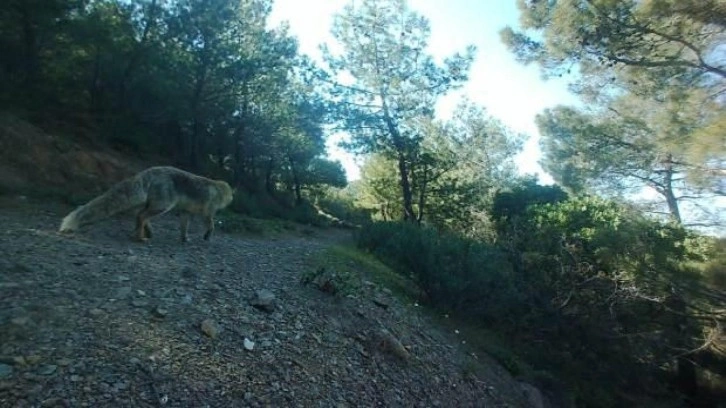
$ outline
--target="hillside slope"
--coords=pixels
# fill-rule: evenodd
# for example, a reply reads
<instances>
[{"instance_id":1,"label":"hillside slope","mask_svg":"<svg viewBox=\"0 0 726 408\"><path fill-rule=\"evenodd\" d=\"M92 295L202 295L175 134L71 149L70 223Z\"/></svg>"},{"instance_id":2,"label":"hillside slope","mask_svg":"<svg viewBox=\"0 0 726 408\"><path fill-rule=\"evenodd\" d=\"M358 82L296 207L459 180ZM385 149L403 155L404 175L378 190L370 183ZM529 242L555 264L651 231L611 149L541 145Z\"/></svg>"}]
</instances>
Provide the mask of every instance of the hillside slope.
<instances>
[{"instance_id":1,"label":"hillside slope","mask_svg":"<svg viewBox=\"0 0 726 408\"><path fill-rule=\"evenodd\" d=\"M67 197L78 194L85 195L102 191L112 184L144 168L146 165L142 160L125 156L102 145L95 145L78 137L65 137L61 135L46 133L41 129L7 112L0 112L0 192L10 192L37 195L53 195Z\"/></svg>"},{"instance_id":2,"label":"hillside slope","mask_svg":"<svg viewBox=\"0 0 726 408\"><path fill-rule=\"evenodd\" d=\"M252 238L220 233L210 243L200 240L201 224L192 224L192 241L184 246L178 242L176 217L167 214L156 222L157 235L147 245L130 242L132 223L129 217L106 221L70 236L56 234L55 228L69 207L7 198L0 201L0 246L4 255L0 261L0 406L159 406L407 406L508 407L528 406L521 387L504 369L483 359L484 369L474 374L465 370L467 357L458 350L456 338L437 329L413 307L402 304L378 285L368 285L353 297L339 299L299 283L308 258L345 237L345 232L329 231L303 237L293 233L274 239ZM383 346L382 330L390 331L407 349L409 358L400 358ZM258 290L268 290L276 297L269 308L253 306ZM251 350L245 349L245 339L255 343Z\"/></svg>"},{"instance_id":3,"label":"hillside slope","mask_svg":"<svg viewBox=\"0 0 726 408\"><path fill-rule=\"evenodd\" d=\"M10 114L0 113L0 278L0 406L169 406L176 407L199 406L473 406L543 406L538 391L521 384L486 356L471 357L458 348L461 339L438 328L414 307L401 303L385 288L367 281L355 295L340 299L302 284L300 279L327 248L349 240L349 233L335 230L319 231L313 236L290 232L278 238L252 238L219 232L211 242L200 241L201 224L192 224L190 244L178 243L178 219L168 214L155 221L156 236L146 245L130 241L132 219L127 215L99 223L71 236L56 233L60 220L73 208L48 197L90 196L119 180L153 164L77 138L52 135ZM252 306L261 289L275 297L272 307ZM404 346L406 357L391 351L391 341Z\"/></svg>"}]
</instances>

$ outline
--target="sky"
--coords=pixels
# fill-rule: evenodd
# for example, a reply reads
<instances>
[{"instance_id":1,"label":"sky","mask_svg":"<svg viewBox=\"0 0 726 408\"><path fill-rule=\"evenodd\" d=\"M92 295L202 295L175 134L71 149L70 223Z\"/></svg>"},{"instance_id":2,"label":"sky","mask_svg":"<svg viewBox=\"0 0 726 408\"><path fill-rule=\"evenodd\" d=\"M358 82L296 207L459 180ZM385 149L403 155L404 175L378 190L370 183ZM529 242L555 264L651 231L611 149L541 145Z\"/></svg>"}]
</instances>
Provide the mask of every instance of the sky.
<instances>
[{"instance_id":1,"label":"sky","mask_svg":"<svg viewBox=\"0 0 726 408\"><path fill-rule=\"evenodd\" d=\"M523 151L516 160L520 174L538 173L541 183L552 183L551 177L542 171L538 163L540 152L538 145L539 134L535 122L535 116L546 108L562 104L577 104L577 98L567 91L566 83L561 80L542 80L537 66L533 65L526 67L517 62L499 39L499 31L507 25L518 27L518 13L515 0L408 0L409 8L428 18L431 28L428 53L440 60L457 52L464 51L467 45L472 44L477 47L477 54L471 69L468 83L461 90L446 96L439 101L436 108L438 117L442 119L448 118L462 95L486 108L490 115L500 120L512 130L530 136ZM301 52L321 62L319 45L325 43L333 45L337 43L330 33L333 14L339 12L351 0L274 0L273 9L267 26L275 27L285 20L289 23L291 34L298 38ZM328 151L331 157L343 162L349 181L358 179L360 160L337 147L337 143L343 135L331 135L328 141Z\"/></svg>"}]
</instances>

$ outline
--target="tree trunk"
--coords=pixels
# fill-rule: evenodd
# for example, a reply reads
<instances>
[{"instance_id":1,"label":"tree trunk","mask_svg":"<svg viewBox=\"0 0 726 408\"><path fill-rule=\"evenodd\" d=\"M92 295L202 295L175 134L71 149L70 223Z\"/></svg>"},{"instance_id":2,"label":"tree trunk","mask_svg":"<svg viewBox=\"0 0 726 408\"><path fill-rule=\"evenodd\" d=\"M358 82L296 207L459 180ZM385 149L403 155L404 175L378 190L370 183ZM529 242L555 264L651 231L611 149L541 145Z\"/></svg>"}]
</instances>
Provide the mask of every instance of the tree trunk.
<instances>
[{"instance_id":1,"label":"tree trunk","mask_svg":"<svg viewBox=\"0 0 726 408\"><path fill-rule=\"evenodd\" d=\"M270 158L268 161L266 170L265 179L265 187L268 194L274 197L275 187L272 178L273 174L274 164L274 159Z\"/></svg>"},{"instance_id":2,"label":"tree trunk","mask_svg":"<svg viewBox=\"0 0 726 408\"><path fill-rule=\"evenodd\" d=\"M412 205L413 200L410 182L408 172L408 165L406 162L405 155L401 152L398 153L398 164L400 176L400 183L402 191L404 212L403 216L403 220L413 222L416 220Z\"/></svg>"},{"instance_id":3,"label":"tree trunk","mask_svg":"<svg viewBox=\"0 0 726 408\"><path fill-rule=\"evenodd\" d=\"M295 205L298 206L302 204L301 187L298 173L295 164L294 160L288 156L288 158L293 179L293 188L295 195Z\"/></svg>"},{"instance_id":4,"label":"tree trunk","mask_svg":"<svg viewBox=\"0 0 726 408\"><path fill-rule=\"evenodd\" d=\"M668 153L664 162L665 167L664 171L663 194L665 196L671 218L680 225L682 222L678 202L673 190L673 185L672 187L674 173L672 155Z\"/></svg>"},{"instance_id":5,"label":"tree trunk","mask_svg":"<svg viewBox=\"0 0 726 408\"><path fill-rule=\"evenodd\" d=\"M393 119L390 114L386 101L385 94L381 93L382 104L384 116L384 121L387 127L389 134L392 139L397 155L400 183L402 193L404 214L403 215L403 221L415 222L416 218L413 210L412 203L413 199L409 177L409 170L405 155L405 145L402 137Z\"/></svg>"},{"instance_id":6,"label":"tree trunk","mask_svg":"<svg viewBox=\"0 0 726 408\"><path fill-rule=\"evenodd\" d=\"M424 217L424 211L426 199L426 192L428 181L428 168L424 163L423 174L423 178L421 181L421 185L419 193L418 206L418 212L416 220L419 225L422 222Z\"/></svg>"},{"instance_id":7,"label":"tree trunk","mask_svg":"<svg viewBox=\"0 0 726 408\"><path fill-rule=\"evenodd\" d=\"M33 24L31 12L28 10L28 6L23 2L19 2L25 6L20 6L21 22L23 30L23 59L24 77L26 89L30 90L37 89L39 77L39 57L37 35L36 30Z\"/></svg>"},{"instance_id":8,"label":"tree trunk","mask_svg":"<svg viewBox=\"0 0 726 408\"><path fill-rule=\"evenodd\" d=\"M207 67L206 66L206 58L203 58L201 65L197 67L197 71L195 84L191 102L192 124L192 131L190 136L189 163L190 169L197 172L199 163L198 160L201 129L200 108L202 95L205 85Z\"/></svg>"},{"instance_id":9,"label":"tree trunk","mask_svg":"<svg viewBox=\"0 0 726 408\"><path fill-rule=\"evenodd\" d=\"M157 0L152 0L148 9L145 25L140 39L130 56L123 72L121 80L119 84L119 97L118 104L123 107L126 106L126 96L128 84L141 59L148 38L151 31L156 24L156 20L155 17L157 9Z\"/></svg>"},{"instance_id":10,"label":"tree trunk","mask_svg":"<svg viewBox=\"0 0 726 408\"><path fill-rule=\"evenodd\" d=\"M666 298L665 303L668 307L676 313L671 320L668 328L668 332L672 338L671 341L676 350L691 349L695 346L688 340L691 339L694 331L686 319L684 320L681 316L687 315L686 302L678 293L672 293ZM676 387L690 398L696 397L698 393L698 385L696 368L692 360L692 356L680 354L676 358L676 371L674 380Z\"/></svg>"}]
</instances>

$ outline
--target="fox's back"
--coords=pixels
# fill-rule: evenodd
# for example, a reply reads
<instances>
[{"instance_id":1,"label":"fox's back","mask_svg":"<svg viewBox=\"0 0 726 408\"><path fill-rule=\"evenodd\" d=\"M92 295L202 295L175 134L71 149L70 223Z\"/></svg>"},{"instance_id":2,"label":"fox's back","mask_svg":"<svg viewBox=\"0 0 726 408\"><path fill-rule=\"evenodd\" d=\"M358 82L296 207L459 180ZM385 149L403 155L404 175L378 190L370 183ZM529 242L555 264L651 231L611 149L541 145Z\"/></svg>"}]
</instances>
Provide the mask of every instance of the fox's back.
<instances>
[{"instance_id":1,"label":"fox's back","mask_svg":"<svg viewBox=\"0 0 726 408\"><path fill-rule=\"evenodd\" d=\"M220 204L216 203L221 199L215 180L201 176L170 166L159 166L150 168L139 174L143 180L148 196L148 200L169 203L175 203L178 208L193 212L204 212L210 206L215 207Z\"/></svg>"}]
</instances>

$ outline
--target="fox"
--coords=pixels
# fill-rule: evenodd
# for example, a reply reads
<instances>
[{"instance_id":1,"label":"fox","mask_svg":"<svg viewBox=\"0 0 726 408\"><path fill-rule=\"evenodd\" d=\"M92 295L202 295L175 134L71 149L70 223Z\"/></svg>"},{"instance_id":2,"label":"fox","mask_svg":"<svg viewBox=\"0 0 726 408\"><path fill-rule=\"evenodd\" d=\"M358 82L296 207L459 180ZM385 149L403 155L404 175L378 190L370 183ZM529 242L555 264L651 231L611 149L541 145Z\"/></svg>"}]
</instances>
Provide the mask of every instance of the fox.
<instances>
[{"instance_id":1,"label":"fox","mask_svg":"<svg viewBox=\"0 0 726 408\"><path fill-rule=\"evenodd\" d=\"M142 171L133 176L123 180L114 185L104 193L85 204L78 207L64 217L58 231L64 233L76 231L79 227L109 218L119 213L136 210L136 219L135 238L142 243L152 237L150 219L174 209L181 210L181 242L188 242L188 227L190 216L195 214L204 216L206 231L202 239L208 242L214 229L214 217L216 212L226 207L232 202L235 192L227 182L204 177L170 166L155 166Z\"/></svg>"}]
</instances>

